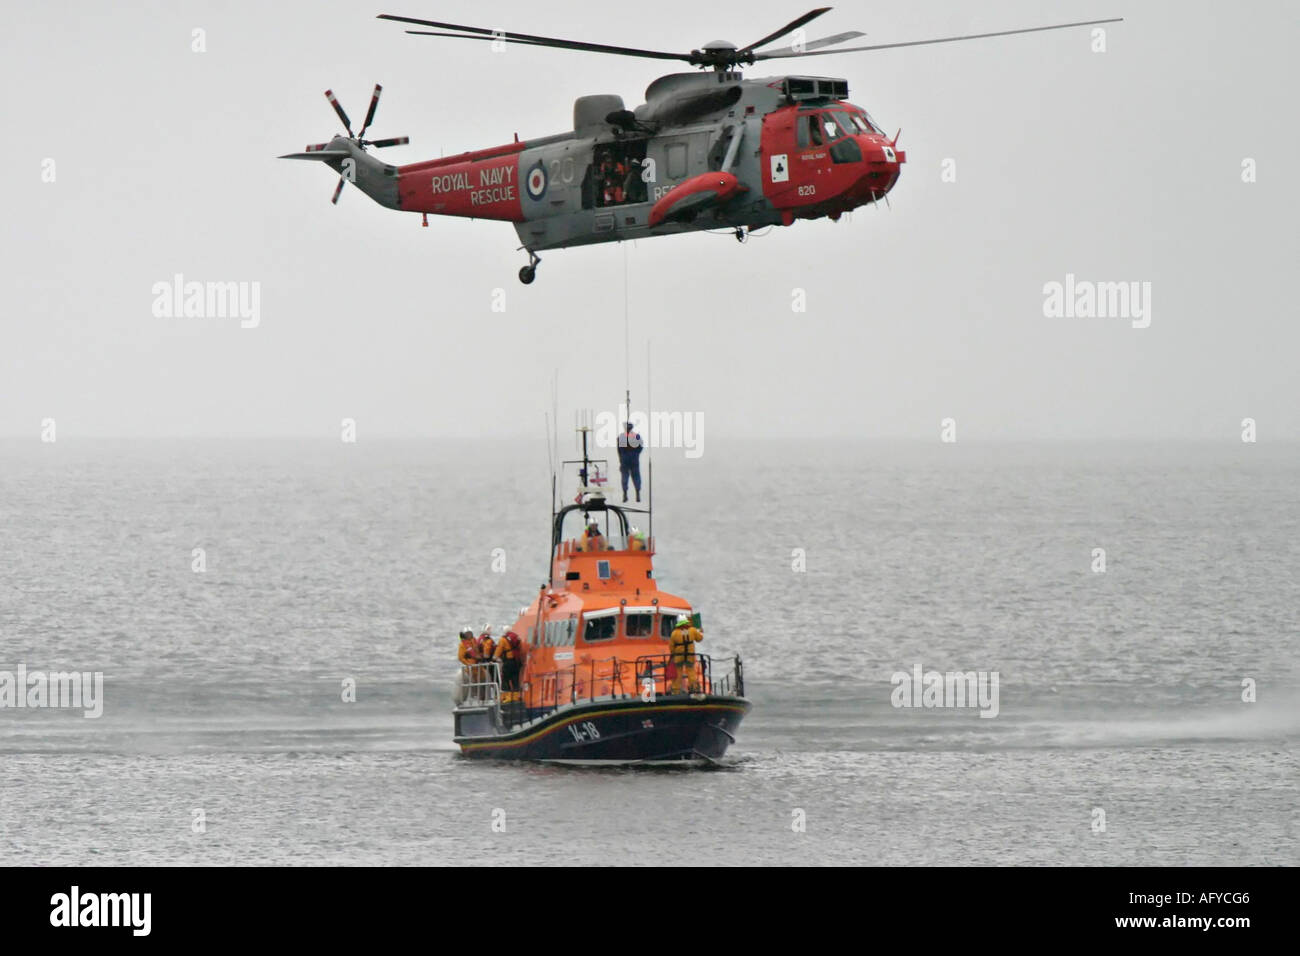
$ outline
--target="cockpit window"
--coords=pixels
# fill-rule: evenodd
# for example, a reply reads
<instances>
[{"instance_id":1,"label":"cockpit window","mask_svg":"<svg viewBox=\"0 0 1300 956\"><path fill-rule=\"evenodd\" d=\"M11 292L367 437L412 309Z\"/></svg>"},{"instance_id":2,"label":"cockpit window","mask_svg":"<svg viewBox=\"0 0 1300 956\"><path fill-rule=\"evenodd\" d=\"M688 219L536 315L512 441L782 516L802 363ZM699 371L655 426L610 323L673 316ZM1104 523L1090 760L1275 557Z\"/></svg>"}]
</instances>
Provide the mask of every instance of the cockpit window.
<instances>
[{"instance_id":1,"label":"cockpit window","mask_svg":"<svg viewBox=\"0 0 1300 956\"><path fill-rule=\"evenodd\" d=\"M829 143L839 138L848 132L848 127L839 112L828 112L823 115L823 123Z\"/></svg>"},{"instance_id":2,"label":"cockpit window","mask_svg":"<svg viewBox=\"0 0 1300 956\"><path fill-rule=\"evenodd\" d=\"M868 114L864 111L853 115L858 124L864 126L863 132L873 132L880 135L884 135L883 131Z\"/></svg>"},{"instance_id":3,"label":"cockpit window","mask_svg":"<svg viewBox=\"0 0 1300 956\"><path fill-rule=\"evenodd\" d=\"M843 132L851 134L861 132L870 132L869 127L864 129L857 117L854 114L844 111L837 110L830 114L834 116Z\"/></svg>"},{"instance_id":4,"label":"cockpit window","mask_svg":"<svg viewBox=\"0 0 1300 956\"><path fill-rule=\"evenodd\" d=\"M856 139L852 138L844 138L833 144L830 149L830 153L833 163L842 164L861 162L863 158L861 150Z\"/></svg>"},{"instance_id":5,"label":"cockpit window","mask_svg":"<svg viewBox=\"0 0 1300 956\"><path fill-rule=\"evenodd\" d=\"M822 147L825 142L821 126L820 117L816 114L804 114L799 116L797 129L798 135L798 147L803 148Z\"/></svg>"}]
</instances>

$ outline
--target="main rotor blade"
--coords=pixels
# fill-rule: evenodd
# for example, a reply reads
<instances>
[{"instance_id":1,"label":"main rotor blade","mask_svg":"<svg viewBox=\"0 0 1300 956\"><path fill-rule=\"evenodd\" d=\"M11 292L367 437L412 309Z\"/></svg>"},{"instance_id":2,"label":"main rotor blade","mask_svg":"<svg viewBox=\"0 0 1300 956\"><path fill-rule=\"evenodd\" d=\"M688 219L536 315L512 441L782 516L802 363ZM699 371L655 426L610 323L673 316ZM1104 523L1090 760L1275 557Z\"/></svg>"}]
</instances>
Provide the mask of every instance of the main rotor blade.
<instances>
[{"instance_id":1,"label":"main rotor blade","mask_svg":"<svg viewBox=\"0 0 1300 956\"><path fill-rule=\"evenodd\" d=\"M867 35L860 31L849 31L812 41L809 41L803 44L803 51L808 51L822 48ZM755 56L764 56L761 52ZM768 51L774 53L779 51Z\"/></svg>"},{"instance_id":2,"label":"main rotor blade","mask_svg":"<svg viewBox=\"0 0 1300 956\"><path fill-rule=\"evenodd\" d=\"M482 28L387 14L380 14L377 18L459 32L453 36L468 34L511 42L522 42L558 48L649 58L689 61L689 55L593 43L519 33L508 33ZM415 33L420 31L407 31Z\"/></svg>"},{"instance_id":3,"label":"main rotor blade","mask_svg":"<svg viewBox=\"0 0 1300 956\"><path fill-rule=\"evenodd\" d=\"M778 30L761 39L742 48L737 52L747 52L774 41L799 28L827 12L832 8L824 7L812 10Z\"/></svg>"},{"instance_id":4,"label":"main rotor blade","mask_svg":"<svg viewBox=\"0 0 1300 956\"><path fill-rule=\"evenodd\" d=\"M850 52L869 51L926 45L1039 32L1083 26L1122 22L1124 18L1113 18L1101 20L1079 22L1005 31L896 43L799 53L789 52L755 53L755 60L827 55Z\"/></svg>"},{"instance_id":5,"label":"main rotor blade","mask_svg":"<svg viewBox=\"0 0 1300 956\"><path fill-rule=\"evenodd\" d=\"M494 36L484 36L450 32L419 30L405 30L408 35L432 36L465 39L489 42L496 41L514 43L521 45L529 45L547 47L552 45L534 41L521 39L517 37L504 35Z\"/></svg>"},{"instance_id":6,"label":"main rotor blade","mask_svg":"<svg viewBox=\"0 0 1300 956\"><path fill-rule=\"evenodd\" d=\"M376 84L373 92L372 97L365 120L361 129L357 135L358 139L364 138L365 133L373 121L382 90L381 84Z\"/></svg>"},{"instance_id":7,"label":"main rotor blade","mask_svg":"<svg viewBox=\"0 0 1300 956\"><path fill-rule=\"evenodd\" d=\"M345 127L350 137L354 136L348 117L337 98L330 89L324 92Z\"/></svg>"}]
</instances>

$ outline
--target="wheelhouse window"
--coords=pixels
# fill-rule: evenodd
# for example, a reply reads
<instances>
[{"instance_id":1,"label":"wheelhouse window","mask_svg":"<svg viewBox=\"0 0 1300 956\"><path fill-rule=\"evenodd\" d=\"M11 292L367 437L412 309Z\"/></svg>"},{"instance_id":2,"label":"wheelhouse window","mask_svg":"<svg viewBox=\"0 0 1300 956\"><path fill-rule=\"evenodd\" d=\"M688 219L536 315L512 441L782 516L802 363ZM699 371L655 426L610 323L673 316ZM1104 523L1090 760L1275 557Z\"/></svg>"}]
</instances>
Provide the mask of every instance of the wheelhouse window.
<instances>
[{"instance_id":1,"label":"wheelhouse window","mask_svg":"<svg viewBox=\"0 0 1300 956\"><path fill-rule=\"evenodd\" d=\"M677 625L678 612L660 614L660 636L664 639L670 638Z\"/></svg>"},{"instance_id":2,"label":"wheelhouse window","mask_svg":"<svg viewBox=\"0 0 1300 956\"><path fill-rule=\"evenodd\" d=\"M563 646L573 644L576 630L576 620L572 616L565 620L549 620L543 623L542 638L542 645L547 646Z\"/></svg>"},{"instance_id":3,"label":"wheelhouse window","mask_svg":"<svg viewBox=\"0 0 1300 956\"><path fill-rule=\"evenodd\" d=\"M627 638L650 638L654 636L654 614L626 614L625 621L625 630Z\"/></svg>"},{"instance_id":4,"label":"wheelhouse window","mask_svg":"<svg viewBox=\"0 0 1300 956\"><path fill-rule=\"evenodd\" d=\"M616 635L617 619L614 615L587 620L584 632L584 640L589 643L612 639Z\"/></svg>"}]
</instances>

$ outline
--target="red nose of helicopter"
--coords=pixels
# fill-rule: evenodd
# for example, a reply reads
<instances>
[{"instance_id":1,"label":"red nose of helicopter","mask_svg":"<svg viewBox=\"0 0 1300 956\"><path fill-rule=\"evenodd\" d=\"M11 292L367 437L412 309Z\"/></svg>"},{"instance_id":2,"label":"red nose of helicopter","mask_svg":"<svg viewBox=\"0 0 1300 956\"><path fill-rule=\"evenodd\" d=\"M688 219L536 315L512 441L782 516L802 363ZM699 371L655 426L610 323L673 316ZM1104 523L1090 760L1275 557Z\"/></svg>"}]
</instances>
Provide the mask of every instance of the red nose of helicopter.
<instances>
[{"instance_id":1,"label":"red nose of helicopter","mask_svg":"<svg viewBox=\"0 0 1300 956\"><path fill-rule=\"evenodd\" d=\"M855 205L882 200L897 183L900 176L902 164L906 161L905 153L896 147L897 136L891 141L881 134L865 133L854 137L862 154L861 173L851 190L851 197Z\"/></svg>"}]
</instances>

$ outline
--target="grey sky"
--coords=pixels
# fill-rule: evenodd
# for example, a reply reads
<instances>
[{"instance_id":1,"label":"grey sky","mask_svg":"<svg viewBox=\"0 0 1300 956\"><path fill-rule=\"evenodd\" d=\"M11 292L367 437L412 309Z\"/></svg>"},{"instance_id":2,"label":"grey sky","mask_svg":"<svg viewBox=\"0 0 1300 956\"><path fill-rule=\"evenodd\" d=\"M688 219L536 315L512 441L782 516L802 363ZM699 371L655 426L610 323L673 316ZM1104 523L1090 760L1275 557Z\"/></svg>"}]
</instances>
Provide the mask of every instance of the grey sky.
<instances>
[{"instance_id":1,"label":"grey sky","mask_svg":"<svg viewBox=\"0 0 1300 956\"><path fill-rule=\"evenodd\" d=\"M709 437L787 435L937 438L940 418L957 418L961 438L1236 438L1244 416L1258 420L1261 440L1300 438L1297 310L1291 287L1297 258L1296 6L1119 1L838 4L813 35L861 29L876 43L1116 16L1104 55L1092 53L1087 29L751 67L748 76L798 72L847 77L853 99L900 139L909 159L889 210L859 210L850 221L802 223L739 243L724 235L698 235L548 253L533 287L519 285L517 239L511 226L387 212L352 188L331 208L334 175L320 166L274 159L340 131L322 91L333 88L358 124L375 81L386 88L373 133L413 139L383 154L397 164L567 130L576 95L618 92L631 109L662 69L656 62L414 37L373 15L387 12L662 49L687 49L717 38L749 43L812 5L768 0L707 7L675 0L639 9L589 3L379 3L56 4L15 7L0 45L10 143L2 158L6 200L0 251L8 292L0 321L0 434L37 438L42 418L56 418L60 440L82 436L338 435L340 418L356 418L359 435L539 436L554 369L561 373L561 407L613 408L624 391L623 261L629 263L634 405L645 402L646 341L652 343L655 407L705 414ZM181 272L187 279L261 282L261 326L242 330L237 319L155 318L151 287ZM1135 330L1126 319L1045 319L1042 286L1070 274L1086 280L1151 282L1151 327ZM791 313L793 288L807 289L808 313ZM1243 158L1258 161L1258 183L1241 182ZM190 52L193 28L206 30L207 53ZM940 181L944 159L956 160L957 182ZM45 157L57 161L55 183L40 180ZM507 312L490 311L496 288L506 291Z\"/></svg>"}]
</instances>

